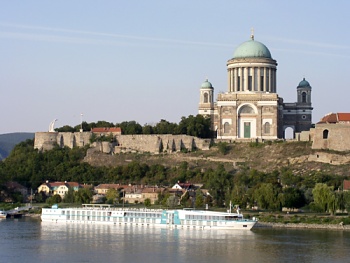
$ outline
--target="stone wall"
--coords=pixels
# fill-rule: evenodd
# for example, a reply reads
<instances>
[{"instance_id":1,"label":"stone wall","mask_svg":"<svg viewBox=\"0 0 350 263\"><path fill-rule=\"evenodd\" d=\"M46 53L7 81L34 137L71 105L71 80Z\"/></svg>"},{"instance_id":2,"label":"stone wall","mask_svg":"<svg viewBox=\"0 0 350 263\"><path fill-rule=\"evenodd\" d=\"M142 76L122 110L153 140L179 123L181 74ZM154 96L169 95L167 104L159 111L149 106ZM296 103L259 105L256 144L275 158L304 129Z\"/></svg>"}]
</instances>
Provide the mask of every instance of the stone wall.
<instances>
[{"instance_id":1,"label":"stone wall","mask_svg":"<svg viewBox=\"0 0 350 263\"><path fill-rule=\"evenodd\" d=\"M184 150L191 151L194 149L209 150L211 139L201 139L196 137L184 135L118 135L114 137L117 140L113 143L105 142L96 142L91 145L99 151L105 153L136 152L148 152L152 153L169 152L167 153L178 152ZM89 132L77 132L73 133L67 132L36 132L35 137L34 148L43 151L50 150L55 146L72 148L75 147L82 147L90 143L90 139L93 133Z\"/></svg>"},{"instance_id":2,"label":"stone wall","mask_svg":"<svg viewBox=\"0 0 350 263\"><path fill-rule=\"evenodd\" d=\"M338 151L350 151L350 125L342 124L317 124L314 131L312 149L326 149Z\"/></svg>"},{"instance_id":3,"label":"stone wall","mask_svg":"<svg viewBox=\"0 0 350 263\"><path fill-rule=\"evenodd\" d=\"M91 132L77 132L73 133L69 132L36 132L34 142L34 148L43 151L50 150L56 145L62 148L66 146L66 147L70 148L77 147L82 147L90 143Z\"/></svg>"}]
</instances>

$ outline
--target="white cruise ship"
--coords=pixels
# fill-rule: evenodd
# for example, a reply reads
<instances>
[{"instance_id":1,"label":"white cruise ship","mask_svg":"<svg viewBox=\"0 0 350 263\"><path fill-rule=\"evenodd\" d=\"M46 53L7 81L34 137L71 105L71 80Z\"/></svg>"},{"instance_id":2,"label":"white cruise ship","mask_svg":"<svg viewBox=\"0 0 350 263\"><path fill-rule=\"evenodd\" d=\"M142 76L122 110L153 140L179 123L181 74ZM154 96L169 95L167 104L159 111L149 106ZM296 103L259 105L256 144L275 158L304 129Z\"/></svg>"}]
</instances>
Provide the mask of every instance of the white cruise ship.
<instances>
[{"instance_id":1,"label":"white cruise ship","mask_svg":"<svg viewBox=\"0 0 350 263\"><path fill-rule=\"evenodd\" d=\"M80 208L58 208L57 204L49 208L43 208L41 218L42 222L62 223L106 224L123 225L152 226L180 228L217 229L221 229L234 230L238 229L249 230L256 224L257 220L244 219L238 208L236 213L229 212L217 212L205 210L195 210L191 209L175 210L136 209L128 208L113 208L109 205L95 205L85 204Z\"/></svg>"}]
</instances>

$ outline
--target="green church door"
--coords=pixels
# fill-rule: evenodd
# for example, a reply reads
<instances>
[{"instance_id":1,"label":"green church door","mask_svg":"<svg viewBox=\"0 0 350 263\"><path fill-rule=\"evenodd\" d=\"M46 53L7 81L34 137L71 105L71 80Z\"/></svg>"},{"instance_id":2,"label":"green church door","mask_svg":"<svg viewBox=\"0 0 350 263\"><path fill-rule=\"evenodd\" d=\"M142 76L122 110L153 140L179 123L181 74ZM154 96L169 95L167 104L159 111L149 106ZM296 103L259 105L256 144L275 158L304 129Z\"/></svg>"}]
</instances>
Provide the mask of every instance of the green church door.
<instances>
[{"instance_id":1,"label":"green church door","mask_svg":"<svg viewBox=\"0 0 350 263\"><path fill-rule=\"evenodd\" d=\"M251 138L251 123L249 122L244 122L244 138Z\"/></svg>"}]
</instances>

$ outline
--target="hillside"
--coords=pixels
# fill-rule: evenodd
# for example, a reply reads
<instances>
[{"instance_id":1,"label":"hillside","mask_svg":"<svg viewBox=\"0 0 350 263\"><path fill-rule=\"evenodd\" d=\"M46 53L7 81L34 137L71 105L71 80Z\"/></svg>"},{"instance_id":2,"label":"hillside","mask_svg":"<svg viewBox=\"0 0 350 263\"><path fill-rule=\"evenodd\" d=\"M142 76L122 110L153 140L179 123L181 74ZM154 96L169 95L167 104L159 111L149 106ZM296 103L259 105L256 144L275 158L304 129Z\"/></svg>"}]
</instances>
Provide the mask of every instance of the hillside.
<instances>
[{"instance_id":1,"label":"hillside","mask_svg":"<svg viewBox=\"0 0 350 263\"><path fill-rule=\"evenodd\" d=\"M288 167L293 170L295 174L305 175L315 171L320 171L347 176L349 175L350 159L350 154L340 153L330 153L326 151L319 151L311 150L311 142L282 142L278 143L262 143L258 144L252 143L236 143L228 144L228 152L225 154L220 153L218 147L214 146L208 151L197 151L189 153L180 153L153 155L148 153L138 154L128 154L108 155L98 152L92 150L88 152L84 160L94 166L113 166L122 165L134 161L150 164L161 164L169 167L178 165L182 162L188 162L190 167L204 169L212 168L215 169L219 163L224 164L227 170L248 168L268 172L284 167ZM343 164L336 165L319 161L315 161L314 155L326 154L328 158L342 158Z\"/></svg>"},{"instance_id":2,"label":"hillside","mask_svg":"<svg viewBox=\"0 0 350 263\"><path fill-rule=\"evenodd\" d=\"M9 133L7 134L0 134L0 160L1 160L7 157L10 153L16 144L17 144L28 139L34 139L34 133Z\"/></svg>"}]
</instances>

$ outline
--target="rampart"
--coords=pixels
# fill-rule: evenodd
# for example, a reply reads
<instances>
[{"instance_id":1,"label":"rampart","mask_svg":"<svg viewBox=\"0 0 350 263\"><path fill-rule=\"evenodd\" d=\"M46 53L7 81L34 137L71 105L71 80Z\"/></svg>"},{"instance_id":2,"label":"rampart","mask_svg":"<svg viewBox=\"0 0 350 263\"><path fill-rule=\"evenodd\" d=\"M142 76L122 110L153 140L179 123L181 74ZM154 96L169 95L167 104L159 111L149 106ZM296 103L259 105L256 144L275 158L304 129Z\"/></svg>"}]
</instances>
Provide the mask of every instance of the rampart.
<instances>
[{"instance_id":1,"label":"rampart","mask_svg":"<svg viewBox=\"0 0 350 263\"><path fill-rule=\"evenodd\" d=\"M163 152L167 152L169 153L183 151L191 151L195 149L209 150L211 139L203 139L191 136L183 135L168 135L115 135L115 142L96 142L91 145L95 150L106 153L137 152L148 152L156 154ZM92 136L92 132L77 132L73 133L67 132L36 132L35 137L34 148L43 151L50 150L55 146L72 148L75 147L82 147L90 143L90 139Z\"/></svg>"}]
</instances>

